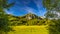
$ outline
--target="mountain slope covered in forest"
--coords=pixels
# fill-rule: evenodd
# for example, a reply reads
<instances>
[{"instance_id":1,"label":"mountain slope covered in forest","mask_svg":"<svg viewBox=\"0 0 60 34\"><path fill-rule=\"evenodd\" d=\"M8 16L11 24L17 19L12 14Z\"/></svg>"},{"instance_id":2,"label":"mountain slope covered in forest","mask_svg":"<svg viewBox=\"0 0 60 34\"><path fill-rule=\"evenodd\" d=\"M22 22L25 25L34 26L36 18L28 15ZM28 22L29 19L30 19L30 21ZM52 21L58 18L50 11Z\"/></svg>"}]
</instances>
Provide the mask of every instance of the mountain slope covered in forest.
<instances>
[{"instance_id":1,"label":"mountain slope covered in forest","mask_svg":"<svg viewBox=\"0 0 60 34\"><path fill-rule=\"evenodd\" d=\"M27 14L23 16L18 16L8 15L10 25L28 25L26 26L33 25L39 25L46 24L46 19L38 16L34 14L28 13L30 14Z\"/></svg>"}]
</instances>

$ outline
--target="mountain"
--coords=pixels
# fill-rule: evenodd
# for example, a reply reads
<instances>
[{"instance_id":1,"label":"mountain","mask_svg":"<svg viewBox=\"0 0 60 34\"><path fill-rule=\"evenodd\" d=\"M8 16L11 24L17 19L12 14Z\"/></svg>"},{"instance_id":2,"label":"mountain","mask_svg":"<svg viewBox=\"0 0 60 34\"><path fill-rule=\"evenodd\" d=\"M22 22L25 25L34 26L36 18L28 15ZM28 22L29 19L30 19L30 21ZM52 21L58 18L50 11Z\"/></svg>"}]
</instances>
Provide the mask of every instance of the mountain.
<instances>
[{"instance_id":1,"label":"mountain","mask_svg":"<svg viewBox=\"0 0 60 34\"><path fill-rule=\"evenodd\" d=\"M27 13L24 17L23 15L22 18L33 19L44 19L34 14L30 13L28 15Z\"/></svg>"},{"instance_id":2,"label":"mountain","mask_svg":"<svg viewBox=\"0 0 60 34\"><path fill-rule=\"evenodd\" d=\"M8 17L10 25L33 25L42 24L42 22L44 22L41 20L45 20L44 19L34 14L30 13L28 14L27 14L23 16L18 16L8 15ZM40 21L41 21L42 21L41 23Z\"/></svg>"}]
</instances>

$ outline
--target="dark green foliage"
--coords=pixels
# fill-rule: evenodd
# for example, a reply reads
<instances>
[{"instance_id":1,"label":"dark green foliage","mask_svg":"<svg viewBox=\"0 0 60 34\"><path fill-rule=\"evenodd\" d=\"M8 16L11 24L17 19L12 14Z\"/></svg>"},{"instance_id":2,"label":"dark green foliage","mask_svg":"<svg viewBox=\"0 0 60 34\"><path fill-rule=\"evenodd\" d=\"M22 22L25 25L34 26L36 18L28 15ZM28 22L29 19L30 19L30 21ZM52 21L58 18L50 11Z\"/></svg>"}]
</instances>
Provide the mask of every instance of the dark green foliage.
<instances>
[{"instance_id":1,"label":"dark green foliage","mask_svg":"<svg viewBox=\"0 0 60 34\"><path fill-rule=\"evenodd\" d=\"M14 3L8 3L8 0L0 0L0 7L5 8L9 9L8 8L14 5Z\"/></svg>"},{"instance_id":2,"label":"dark green foliage","mask_svg":"<svg viewBox=\"0 0 60 34\"><path fill-rule=\"evenodd\" d=\"M60 0L43 0L43 5L47 10L47 12L45 16L51 18L55 18L59 16L59 15L56 14L57 12L60 13Z\"/></svg>"},{"instance_id":3,"label":"dark green foliage","mask_svg":"<svg viewBox=\"0 0 60 34\"><path fill-rule=\"evenodd\" d=\"M60 34L60 19L57 20L53 19L55 20L51 20L51 22L49 26L49 31L50 33L48 34Z\"/></svg>"},{"instance_id":4,"label":"dark green foliage","mask_svg":"<svg viewBox=\"0 0 60 34\"><path fill-rule=\"evenodd\" d=\"M43 0L43 4L46 9L47 9L47 13L45 14L46 18L56 18L60 17L59 15L55 14L58 13L60 13L60 0ZM52 19L49 25L49 34L60 34L60 26L59 28L60 24L60 18L59 19L55 20L57 19Z\"/></svg>"},{"instance_id":5,"label":"dark green foliage","mask_svg":"<svg viewBox=\"0 0 60 34\"><path fill-rule=\"evenodd\" d=\"M4 9L6 9L14 4L8 4L7 0L0 0L0 31L7 32L10 31L9 23L7 22L9 22L8 17L6 14ZM6 34L7 34L8 33L6 33Z\"/></svg>"}]
</instances>

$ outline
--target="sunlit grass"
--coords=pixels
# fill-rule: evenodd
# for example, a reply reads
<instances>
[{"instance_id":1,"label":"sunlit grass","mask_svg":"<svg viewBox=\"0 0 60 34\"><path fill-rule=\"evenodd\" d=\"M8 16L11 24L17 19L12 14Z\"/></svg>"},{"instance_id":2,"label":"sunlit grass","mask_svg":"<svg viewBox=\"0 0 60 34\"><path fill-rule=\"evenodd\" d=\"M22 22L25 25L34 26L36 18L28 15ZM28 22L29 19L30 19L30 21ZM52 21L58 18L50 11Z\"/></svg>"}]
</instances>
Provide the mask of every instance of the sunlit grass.
<instances>
[{"instance_id":1,"label":"sunlit grass","mask_svg":"<svg viewBox=\"0 0 60 34\"><path fill-rule=\"evenodd\" d=\"M12 29L16 31L12 31L7 34L48 34L50 32L46 29L48 29L47 26L11 26L14 28Z\"/></svg>"}]
</instances>

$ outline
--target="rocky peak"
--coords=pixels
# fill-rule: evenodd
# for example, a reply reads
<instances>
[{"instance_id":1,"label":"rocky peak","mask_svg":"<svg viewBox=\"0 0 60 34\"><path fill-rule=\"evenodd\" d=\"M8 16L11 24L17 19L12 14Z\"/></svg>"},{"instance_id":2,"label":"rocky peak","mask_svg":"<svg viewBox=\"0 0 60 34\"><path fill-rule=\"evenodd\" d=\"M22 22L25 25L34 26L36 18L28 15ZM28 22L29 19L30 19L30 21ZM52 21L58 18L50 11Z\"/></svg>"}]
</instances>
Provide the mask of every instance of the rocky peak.
<instances>
[{"instance_id":1,"label":"rocky peak","mask_svg":"<svg viewBox=\"0 0 60 34\"><path fill-rule=\"evenodd\" d=\"M28 14L27 14L24 16L22 17L29 19L36 19L34 18L38 19L42 19L42 18L34 14L30 13Z\"/></svg>"}]
</instances>

